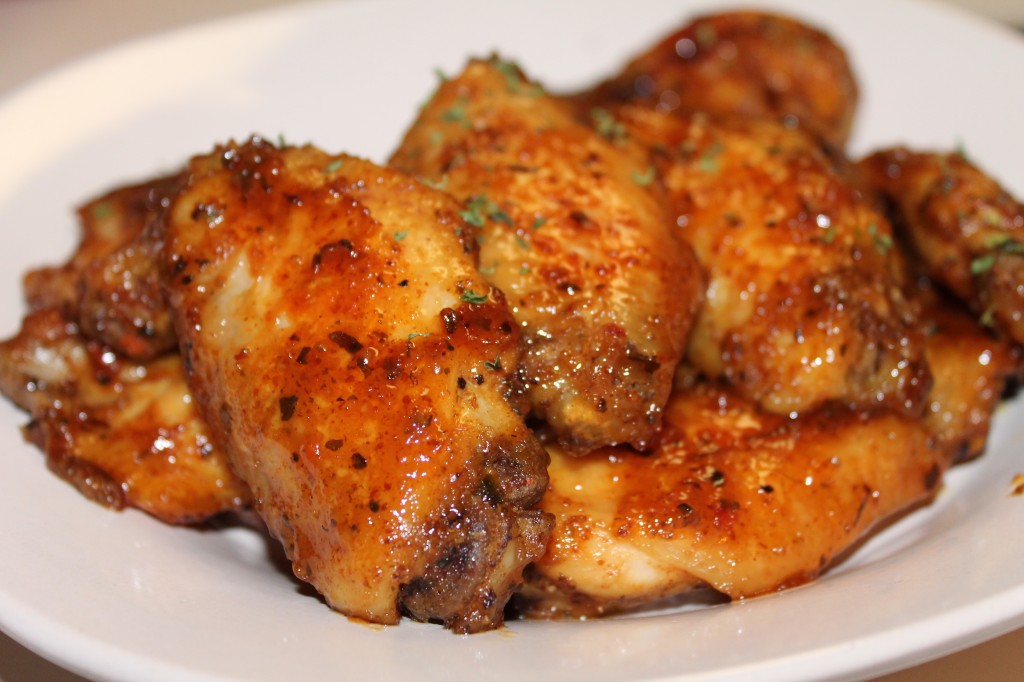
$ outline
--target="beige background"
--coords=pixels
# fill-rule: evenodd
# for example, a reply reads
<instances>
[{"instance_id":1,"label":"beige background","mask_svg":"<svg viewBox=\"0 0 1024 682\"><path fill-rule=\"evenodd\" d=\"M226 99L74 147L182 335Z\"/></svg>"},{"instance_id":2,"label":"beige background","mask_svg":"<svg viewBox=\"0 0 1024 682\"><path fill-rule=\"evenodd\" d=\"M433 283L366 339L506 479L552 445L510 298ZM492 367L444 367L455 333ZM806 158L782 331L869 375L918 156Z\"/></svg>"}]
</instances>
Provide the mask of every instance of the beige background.
<instances>
[{"instance_id":1,"label":"beige background","mask_svg":"<svg viewBox=\"0 0 1024 682\"><path fill-rule=\"evenodd\" d=\"M296 4L301 0L76 0L0 0L0 98L48 69L113 43L205 20L279 5ZM879 682L958 682L962 680L985 680L989 682L1016 682L1024 677L1024 633L1022 629L996 639L917 667L879 678ZM49 682L83 682L84 678L64 670L35 655L0 632L0 682L20 682L42 680ZM962 5L996 19L1024 27L1024 0L934 0ZM96 17L109 17L111 21L97 21Z\"/></svg>"}]
</instances>

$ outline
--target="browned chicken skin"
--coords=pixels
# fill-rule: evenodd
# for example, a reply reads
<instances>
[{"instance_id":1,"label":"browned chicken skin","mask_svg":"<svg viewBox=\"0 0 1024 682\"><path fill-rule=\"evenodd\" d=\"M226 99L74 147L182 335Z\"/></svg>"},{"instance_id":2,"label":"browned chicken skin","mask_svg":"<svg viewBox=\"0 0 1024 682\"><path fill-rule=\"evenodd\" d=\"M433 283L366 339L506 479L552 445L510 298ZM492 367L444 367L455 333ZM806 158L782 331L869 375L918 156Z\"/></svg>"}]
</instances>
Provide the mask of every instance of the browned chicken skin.
<instances>
[{"instance_id":1,"label":"browned chicken skin","mask_svg":"<svg viewBox=\"0 0 1024 682\"><path fill-rule=\"evenodd\" d=\"M154 181L121 187L97 197L80 206L76 212L81 232L78 247L66 262L58 266L35 268L24 275L25 296L31 310L54 308L61 310L70 319L78 318L79 281L85 268L131 241L143 228L154 210L153 191L162 181Z\"/></svg>"},{"instance_id":2,"label":"browned chicken skin","mask_svg":"<svg viewBox=\"0 0 1024 682\"><path fill-rule=\"evenodd\" d=\"M239 510L248 503L248 489L231 473L225 453L211 440L185 382L179 355L169 355L144 363L129 362L98 342L88 340L54 308L35 311L26 318L18 335L0 344L0 391L32 416L25 435L45 453L50 469L76 486L86 497L115 508L136 507L169 524L194 523L224 512Z\"/></svg>"},{"instance_id":3,"label":"browned chicken skin","mask_svg":"<svg viewBox=\"0 0 1024 682\"><path fill-rule=\"evenodd\" d=\"M546 555L533 565L517 606L530 617L601 616L672 597L706 584L732 598L753 596L811 580L828 567L831 560L878 522L933 493L947 461L921 420L888 412L865 416L844 408L825 409L794 420L766 413L725 386L702 383L674 394L666 412L666 430L658 448L645 456L624 448L603 450L582 461L551 449L551 485L542 506L556 515L556 527Z\"/></svg>"},{"instance_id":4,"label":"browned chicken skin","mask_svg":"<svg viewBox=\"0 0 1024 682\"><path fill-rule=\"evenodd\" d=\"M703 111L713 117L741 117L771 120L807 131L838 151L844 147L849 136L858 97L858 88L844 51L826 33L791 18L758 12L725 12L699 18L670 34L633 60L615 77L574 98L581 107L604 107L621 101L643 103L665 113L690 114Z\"/></svg>"},{"instance_id":5,"label":"browned chicken skin","mask_svg":"<svg viewBox=\"0 0 1024 682\"><path fill-rule=\"evenodd\" d=\"M991 413L1019 361L1008 346L992 339L969 316L937 303L928 309L933 330L928 339L928 354L937 376L924 419L887 410L857 411L834 405L792 419L769 414L723 385L688 378L670 400L662 442L653 452L643 456L625 448L608 448L580 461L551 447L550 486L542 507L556 515L556 525L547 554L533 565L516 605L532 617L578 617L614 613L709 586L732 599L753 596L812 580L880 523L932 496L949 464L978 453L986 440Z\"/></svg>"},{"instance_id":6,"label":"browned chicken skin","mask_svg":"<svg viewBox=\"0 0 1024 682\"><path fill-rule=\"evenodd\" d=\"M92 338L100 339L127 357L142 361L147 360L176 349L177 341L168 309L164 300L162 277L158 271L158 256L161 246L159 237L154 227L149 226L127 244L90 264L84 271L80 280L79 319L84 332Z\"/></svg>"},{"instance_id":7,"label":"browned chicken skin","mask_svg":"<svg viewBox=\"0 0 1024 682\"><path fill-rule=\"evenodd\" d=\"M496 626L525 565L543 551L550 519L531 509L546 487L546 453L507 402L510 377L520 354L519 335L502 295L478 276L468 251L472 236L454 200L398 173L349 156L332 157L312 148L279 150L259 141L224 147L189 164L189 185L174 199L166 216L164 258L169 294L189 378L207 420L228 449L233 466L252 489L256 508L290 557L297 575L313 584L336 610L374 622L394 624L403 613L466 633Z\"/></svg>"},{"instance_id":8,"label":"browned chicken skin","mask_svg":"<svg viewBox=\"0 0 1024 682\"><path fill-rule=\"evenodd\" d=\"M627 106L616 110L616 118L630 135L655 150L655 162L673 204L680 235L691 244L708 277L704 304L696 320L687 358L710 377L723 377L742 395L777 413L804 412L831 400L855 407L885 406L911 414L919 414L930 383L921 325L901 292L890 222L847 181L809 136L769 121L742 120L712 121L700 113L689 117L666 116L646 108Z\"/></svg>"},{"instance_id":9,"label":"browned chicken skin","mask_svg":"<svg viewBox=\"0 0 1024 682\"><path fill-rule=\"evenodd\" d=\"M1024 206L961 154L913 152L904 147L875 152L858 165L869 183L891 202L899 225L925 265L928 275L945 286L968 305L984 323L1018 344L1024 344Z\"/></svg>"},{"instance_id":10,"label":"browned chicken skin","mask_svg":"<svg viewBox=\"0 0 1024 682\"><path fill-rule=\"evenodd\" d=\"M928 359L934 378L934 384L928 396L924 419L940 446L955 464L982 454L987 441L992 417L1010 382L1019 381L1022 375L1022 348L987 333L970 314L954 301L930 291L918 294L923 306L922 316L928 332L926 346Z\"/></svg>"},{"instance_id":11,"label":"browned chicken skin","mask_svg":"<svg viewBox=\"0 0 1024 682\"><path fill-rule=\"evenodd\" d=\"M393 166L420 176L467 202L467 215L479 225L481 273L506 295L529 346L521 367L533 413L547 421L567 450L581 454L608 443L630 443L639 448L648 447L659 428L661 415L700 294L700 275L689 249L674 235L645 150L617 136L614 130L577 122L572 109L525 79L514 65L496 59L471 62L462 74L442 84L392 157Z\"/></svg>"},{"instance_id":12,"label":"browned chicken skin","mask_svg":"<svg viewBox=\"0 0 1024 682\"><path fill-rule=\"evenodd\" d=\"M67 319L75 321L87 337L104 343L124 357L144 361L176 348L176 340L163 297L161 281L154 268L159 244L154 233L147 228L166 206L168 199L182 183L178 176L170 176L116 189L89 201L77 211L82 234L81 243L66 264L55 267L39 268L28 273L25 278L26 296L31 309L58 308Z\"/></svg>"},{"instance_id":13,"label":"browned chicken skin","mask_svg":"<svg viewBox=\"0 0 1024 682\"><path fill-rule=\"evenodd\" d=\"M118 188L84 204L77 212L82 233L79 246L64 265L35 269L25 276L25 294L31 310L17 336L0 343L0 391L32 416L25 435L46 454L49 467L78 488L86 497L118 509L126 506L140 509L169 524L192 523L248 505L248 488L232 474L225 453L211 440L188 391L178 355L155 356L152 337L138 327L121 333L100 321L129 319L130 309L139 310L130 274L119 280L127 295L108 297L105 308L83 301L83 281L103 271L102 264L116 260L119 253L128 252L145 228L157 215L180 182L173 176ZM144 314L145 319L168 318L160 294ZM143 361L134 361L124 347L135 349ZM145 267L152 270L152 255Z\"/></svg>"}]
</instances>

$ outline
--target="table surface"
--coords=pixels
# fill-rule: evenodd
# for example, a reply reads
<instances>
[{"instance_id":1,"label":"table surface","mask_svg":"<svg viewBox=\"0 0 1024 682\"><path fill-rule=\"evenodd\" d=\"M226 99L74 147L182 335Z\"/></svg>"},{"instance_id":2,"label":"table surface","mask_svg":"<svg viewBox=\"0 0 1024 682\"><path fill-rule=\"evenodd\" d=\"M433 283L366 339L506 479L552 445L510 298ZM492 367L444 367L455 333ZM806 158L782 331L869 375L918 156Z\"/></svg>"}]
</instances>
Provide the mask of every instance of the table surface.
<instances>
[{"instance_id":1,"label":"table surface","mask_svg":"<svg viewBox=\"0 0 1024 682\"><path fill-rule=\"evenodd\" d=\"M272 6L297 3L303 0L187 0L132 2L121 0L0 0L0 97L52 68L106 46L167 29ZM1023 628L998 638L927 663L879 678L876 682L950 682L968 679L984 679L990 682L1016 682L1024 669L1024 632ZM27 680L46 680L50 682L87 682L84 678L63 669L36 655L0 632L0 682L21 682ZM1001 20L1024 27L1024 0L947 0ZM117 22L93 20L100 16L118 16Z\"/></svg>"}]
</instances>

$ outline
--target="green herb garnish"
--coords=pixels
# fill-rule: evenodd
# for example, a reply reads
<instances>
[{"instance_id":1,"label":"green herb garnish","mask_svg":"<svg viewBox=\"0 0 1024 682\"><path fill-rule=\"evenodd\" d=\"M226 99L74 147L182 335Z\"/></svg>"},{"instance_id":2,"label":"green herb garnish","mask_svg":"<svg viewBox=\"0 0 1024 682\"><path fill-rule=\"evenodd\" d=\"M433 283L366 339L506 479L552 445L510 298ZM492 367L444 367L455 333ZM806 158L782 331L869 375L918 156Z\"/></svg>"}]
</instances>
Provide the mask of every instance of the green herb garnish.
<instances>
[{"instance_id":1,"label":"green herb garnish","mask_svg":"<svg viewBox=\"0 0 1024 682\"><path fill-rule=\"evenodd\" d=\"M114 210L112 205L107 202L100 202L93 206L91 211L93 219L103 219L111 216Z\"/></svg>"},{"instance_id":2,"label":"green herb garnish","mask_svg":"<svg viewBox=\"0 0 1024 682\"><path fill-rule=\"evenodd\" d=\"M488 299L487 295L481 295L470 289L462 292L460 299L464 302L475 305L479 305L485 303Z\"/></svg>"},{"instance_id":3,"label":"green herb garnish","mask_svg":"<svg viewBox=\"0 0 1024 682\"><path fill-rule=\"evenodd\" d=\"M719 156L722 152L724 148L720 141L715 141L705 152L699 160L699 166L701 170L707 173L712 173L717 172L720 168Z\"/></svg>"},{"instance_id":4,"label":"green herb garnish","mask_svg":"<svg viewBox=\"0 0 1024 682\"><path fill-rule=\"evenodd\" d=\"M603 137L614 142L622 141L626 138L627 132L624 124L617 120L607 109L597 107L591 110L590 115L597 133Z\"/></svg>"},{"instance_id":5,"label":"green herb garnish","mask_svg":"<svg viewBox=\"0 0 1024 682\"><path fill-rule=\"evenodd\" d=\"M499 73L504 77L508 91L512 94L525 94L531 96L538 96L543 93L543 88L536 84L530 84L524 79L518 66L513 62L494 57L490 62Z\"/></svg>"},{"instance_id":6,"label":"green herb garnish","mask_svg":"<svg viewBox=\"0 0 1024 682\"><path fill-rule=\"evenodd\" d=\"M488 219L514 226L514 222L510 216L495 203L491 201L484 195L475 195L467 201L466 209L460 212L460 216L468 223L477 227L482 227Z\"/></svg>"},{"instance_id":7,"label":"green herb garnish","mask_svg":"<svg viewBox=\"0 0 1024 682\"><path fill-rule=\"evenodd\" d=\"M631 179L640 186L649 186L655 177L655 170L654 166L649 166L644 172L633 171L631 174Z\"/></svg>"},{"instance_id":8,"label":"green herb garnish","mask_svg":"<svg viewBox=\"0 0 1024 682\"><path fill-rule=\"evenodd\" d=\"M868 227L868 233L873 239L876 250L883 255L887 253L893 246L893 240L891 236L887 234L880 233L877 223L871 223Z\"/></svg>"},{"instance_id":9,"label":"green herb garnish","mask_svg":"<svg viewBox=\"0 0 1024 682\"><path fill-rule=\"evenodd\" d=\"M435 181L431 180L428 178L422 177L418 178L421 183L432 189L439 190L443 190L447 187L449 179L447 175L443 175L439 180Z\"/></svg>"},{"instance_id":10,"label":"green herb garnish","mask_svg":"<svg viewBox=\"0 0 1024 682\"><path fill-rule=\"evenodd\" d=\"M970 264L970 271L972 275L977 275L991 270L995 263L996 258L996 254L992 253L987 254L973 259Z\"/></svg>"},{"instance_id":11,"label":"green herb garnish","mask_svg":"<svg viewBox=\"0 0 1024 682\"><path fill-rule=\"evenodd\" d=\"M470 123L466 107L467 103L464 99L460 99L457 103L452 106L441 113L441 117L442 121L450 123L457 123L469 129Z\"/></svg>"}]
</instances>

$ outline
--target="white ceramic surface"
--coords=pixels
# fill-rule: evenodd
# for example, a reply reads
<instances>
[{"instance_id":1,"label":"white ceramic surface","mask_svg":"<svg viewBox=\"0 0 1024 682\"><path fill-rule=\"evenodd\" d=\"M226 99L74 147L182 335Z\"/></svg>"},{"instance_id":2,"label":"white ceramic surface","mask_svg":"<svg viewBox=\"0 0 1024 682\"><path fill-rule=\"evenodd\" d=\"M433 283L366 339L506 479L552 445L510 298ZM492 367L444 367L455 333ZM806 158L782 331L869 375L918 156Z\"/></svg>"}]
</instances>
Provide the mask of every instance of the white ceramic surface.
<instances>
[{"instance_id":1,"label":"white ceramic surface","mask_svg":"<svg viewBox=\"0 0 1024 682\"><path fill-rule=\"evenodd\" d=\"M988 455L953 472L936 504L900 522L866 544L839 569L810 586L740 604L598 622L512 624L504 631L463 638L412 622L384 629L356 625L331 612L270 562L267 542L249 530L196 531L165 527L136 512L115 514L91 504L46 471L39 456L16 432L24 417L6 404L0 407L0 531L5 551L0 567L0 627L35 650L88 677L118 680L453 679L663 680L672 679L843 679L879 673L1024 625L1024 548L1017 540L1024 518L1024 498L1010 496L1012 476L1024 470L1024 400L1002 408ZM0 101L0 221L8 248L0 250L0 335L13 333L21 313L17 280L26 267L63 259L76 239L71 207L98 191L175 166L218 140L258 133L384 159L434 83L434 67L455 72L468 55L500 50L554 89L589 83L688 15L714 6L686 0L607 4L530 0L513 4L452 0L424 3L385 1L301 6L203 26L105 52L59 71ZM861 79L865 97L854 140L854 153L896 142L947 149L959 144L1019 195L1024 194L1024 169L1018 159L1022 141L1024 40L938 5L905 0L846 3L780 0L770 5L823 25L847 46Z\"/></svg>"}]
</instances>

